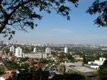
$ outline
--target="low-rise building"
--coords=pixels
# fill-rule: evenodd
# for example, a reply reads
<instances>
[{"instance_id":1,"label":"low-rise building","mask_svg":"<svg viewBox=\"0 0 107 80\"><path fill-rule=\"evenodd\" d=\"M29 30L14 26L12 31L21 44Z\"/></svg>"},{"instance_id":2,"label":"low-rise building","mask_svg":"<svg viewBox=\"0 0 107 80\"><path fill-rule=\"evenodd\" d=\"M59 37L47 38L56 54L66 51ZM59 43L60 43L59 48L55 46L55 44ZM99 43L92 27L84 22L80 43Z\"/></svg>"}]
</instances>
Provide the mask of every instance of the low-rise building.
<instances>
[{"instance_id":1,"label":"low-rise building","mask_svg":"<svg viewBox=\"0 0 107 80\"><path fill-rule=\"evenodd\" d=\"M25 56L23 57L35 58L47 58L47 54L45 53L40 53L32 54L28 53L23 55Z\"/></svg>"},{"instance_id":2,"label":"low-rise building","mask_svg":"<svg viewBox=\"0 0 107 80\"><path fill-rule=\"evenodd\" d=\"M14 75L10 73L6 73L8 74L5 74L1 76L0 75L0 80L4 80L8 79L8 78L13 76Z\"/></svg>"},{"instance_id":3,"label":"low-rise building","mask_svg":"<svg viewBox=\"0 0 107 80\"><path fill-rule=\"evenodd\" d=\"M104 62L104 61L107 59L102 57L100 58L98 59L100 60L90 61L89 61L87 66L94 69L99 69L99 65L100 67Z\"/></svg>"}]
</instances>

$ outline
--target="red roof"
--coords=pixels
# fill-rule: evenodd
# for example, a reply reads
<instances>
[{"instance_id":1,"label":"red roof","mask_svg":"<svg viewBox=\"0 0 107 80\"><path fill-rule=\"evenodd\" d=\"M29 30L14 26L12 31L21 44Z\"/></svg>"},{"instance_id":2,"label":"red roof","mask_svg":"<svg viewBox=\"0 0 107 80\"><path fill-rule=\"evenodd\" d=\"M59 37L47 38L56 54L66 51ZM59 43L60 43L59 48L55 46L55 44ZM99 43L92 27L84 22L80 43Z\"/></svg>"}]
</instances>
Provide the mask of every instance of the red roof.
<instances>
[{"instance_id":1,"label":"red roof","mask_svg":"<svg viewBox=\"0 0 107 80\"><path fill-rule=\"evenodd\" d=\"M0 57L3 57L1 54Z\"/></svg>"},{"instance_id":2,"label":"red roof","mask_svg":"<svg viewBox=\"0 0 107 80\"><path fill-rule=\"evenodd\" d=\"M16 72L18 70L15 69L13 70L9 70L12 72Z\"/></svg>"},{"instance_id":3,"label":"red roof","mask_svg":"<svg viewBox=\"0 0 107 80\"><path fill-rule=\"evenodd\" d=\"M3 61L0 60L1 64Z\"/></svg>"},{"instance_id":4,"label":"red roof","mask_svg":"<svg viewBox=\"0 0 107 80\"><path fill-rule=\"evenodd\" d=\"M18 56L10 56L16 58Z\"/></svg>"},{"instance_id":5,"label":"red roof","mask_svg":"<svg viewBox=\"0 0 107 80\"><path fill-rule=\"evenodd\" d=\"M3 77L7 79L8 79L8 78L13 76L13 74L9 73L5 74L1 76Z\"/></svg>"}]
</instances>

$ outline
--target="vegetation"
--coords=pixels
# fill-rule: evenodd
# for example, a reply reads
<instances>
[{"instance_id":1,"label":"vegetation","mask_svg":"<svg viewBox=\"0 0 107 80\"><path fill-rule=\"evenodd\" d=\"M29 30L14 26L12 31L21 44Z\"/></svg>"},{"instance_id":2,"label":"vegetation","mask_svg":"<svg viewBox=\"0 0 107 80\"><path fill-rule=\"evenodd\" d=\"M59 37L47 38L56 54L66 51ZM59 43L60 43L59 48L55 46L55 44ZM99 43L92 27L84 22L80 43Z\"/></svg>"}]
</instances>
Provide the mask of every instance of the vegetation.
<instances>
[{"instance_id":1,"label":"vegetation","mask_svg":"<svg viewBox=\"0 0 107 80\"><path fill-rule=\"evenodd\" d=\"M52 62L51 60L42 59L40 62L41 63L46 64Z\"/></svg>"},{"instance_id":2,"label":"vegetation","mask_svg":"<svg viewBox=\"0 0 107 80\"><path fill-rule=\"evenodd\" d=\"M58 72L64 74L65 72L65 65L59 65L58 70Z\"/></svg>"},{"instance_id":3,"label":"vegetation","mask_svg":"<svg viewBox=\"0 0 107 80\"><path fill-rule=\"evenodd\" d=\"M40 69L36 70L34 69L20 69L19 71L21 72L18 74L15 73L13 77L6 80L48 80L49 72L47 71L43 71Z\"/></svg>"},{"instance_id":4,"label":"vegetation","mask_svg":"<svg viewBox=\"0 0 107 80\"><path fill-rule=\"evenodd\" d=\"M107 0L101 0L103 1L99 0L95 0L92 5L93 6L89 7L89 10L88 8L87 13L90 13L92 15L98 13L99 13L99 15L94 22L94 23L98 25L98 26L107 27Z\"/></svg>"},{"instance_id":5,"label":"vegetation","mask_svg":"<svg viewBox=\"0 0 107 80\"><path fill-rule=\"evenodd\" d=\"M100 79L103 80L107 80L107 60L106 60L102 66L101 64L99 71L98 69Z\"/></svg>"},{"instance_id":6,"label":"vegetation","mask_svg":"<svg viewBox=\"0 0 107 80\"><path fill-rule=\"evenodd\" d=\"M78 3L77 5L78 0L8 0L10 1L6 0L0 0L0 33L3 33L5 37L8 36L9 33L10 35L9 39L11 39L13 34L15 34L15 31L12 29L18 29L24 31L28 31L25 28L25 27L33 29L35 28L33 27L38 25L33 21L36 19L42 20L40 19L42 19L42 15L39 14L37 10L41 11L39 12L44 11L48 13L51 13L51 10L55 10L57 14L59 14L63 16L66 16L68 20L70 19L69 15L70 9L71 8L66 5L63 5L67 2L70 2L74 4L77 8ZM11 28L7 26L11 25Z\"/></svg>"},{"instance_id":7,"label":"vegetation","mask_svg":"<svg viewBox=\"0 0 107 80\"><path fill-rule=\"evenodd\" d=\"M11 61L7 60L9 61L5 61L5 65L8 69L12 70L10 69L18 69L20 67L19 64L15 63L17 62Z\"/></svg>"},{"instance_id":8,"label":"vegetation","mask_svg":"<svg viewBox=\"0 0 107 80\"><path fill-rule=\"evenodd\" d=\"M56 74L53 78L49 79L49 72L47 71L43 71L40 69L35 70L37 69L25 69L21 70L22 69L18 70L21 72L18 74L15 73L13 76L13 78L6 79L9 80L85 80L85 76L82 75L77 73L68 74L58 75Z\"/></svg>"},{"instance_id":9,"label":"vegetation","mask_svg":"<svg viewBox=\"0 0 107 80\"><path fill-rule=\"evenodd\" d=\"M0 75L4 74L4 72L2 68L0 66Z\"/></svg>"},{"instance_id":10,"label":"vegetation","mask_svg":"<svg viewBox=\"0 0 107 80\"><path fill-rule=\"evenodd\" d=\"M87 80L84 78L86 77L82 75L77 73L71 73L73 74L68 74L60 75L56 75L51 79L54 80Z\"/></svg>"}]
</instances>

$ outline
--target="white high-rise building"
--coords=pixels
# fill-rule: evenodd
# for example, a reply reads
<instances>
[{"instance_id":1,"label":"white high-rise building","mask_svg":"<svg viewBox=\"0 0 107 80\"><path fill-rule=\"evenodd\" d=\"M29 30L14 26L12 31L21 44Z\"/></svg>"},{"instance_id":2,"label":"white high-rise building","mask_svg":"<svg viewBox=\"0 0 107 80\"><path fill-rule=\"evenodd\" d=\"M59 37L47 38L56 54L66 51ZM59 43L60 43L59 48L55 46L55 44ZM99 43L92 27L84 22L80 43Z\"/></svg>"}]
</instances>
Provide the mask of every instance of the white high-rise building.
<instances>
[{"instance_id":1,"label":"white high-rise building","mask_svg":"<svg viewBox=\"0 0 107 80\"><path fill-rule=\"evenodd\" d=\"M14 52L15 50L14 46L11 46L10 48L10 52Z\"/></svg>"},{"instance_id":2,"label":"white high-rise building","mask_svg":"<svg viewBox=\"0 0 107 80\"><path fill-rule=\"evenodd\" d=\"M51 53L51 48L47 47L45 51L45 53Z\"/></svg>"},{"instance_id":3,"label":"white high-rise building","mask_svg":"<svg viewBox=\"0 0 107 80\"><path fill-rule=\"evenodd\" d=\"M22 57L22 49L19 47L17 47L15 51L15 56L20 57Z\"/></svg>"},{"instance_id":4,"label":"white high-rise building","mask_svg":"<svg viewBox=\"0 0 107 80\"><path fill-rule=\"evenodd\" d=\"M68 47L65 47L64 49L64 53L68 53Z\"/></svg>"},{"instance_id":5,"label":"white high-rise building","mask_svg":"<svg viewBox=\"0 0 107 80\"><path fill-rule=\"evenodd\" d=\"M33 52L36 53L36 48L35 49L34 47Z\"/></svg>"}]
</instances>

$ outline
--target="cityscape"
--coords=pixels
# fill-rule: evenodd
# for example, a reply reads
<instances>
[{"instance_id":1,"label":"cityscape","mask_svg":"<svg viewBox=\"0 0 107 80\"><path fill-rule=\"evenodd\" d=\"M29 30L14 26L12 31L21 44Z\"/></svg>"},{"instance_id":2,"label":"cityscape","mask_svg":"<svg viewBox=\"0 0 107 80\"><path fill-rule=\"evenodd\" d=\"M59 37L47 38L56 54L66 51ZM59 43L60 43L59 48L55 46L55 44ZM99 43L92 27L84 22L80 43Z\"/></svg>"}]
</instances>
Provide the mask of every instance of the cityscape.
<instances>
[{"instance_id":1,"label":"cityscape","mask_svg":"<svg viewBox=\"0 0 107 80\"><path fill-rule=\"evenodd\" d=\"M21 68L33 68L40 69L40 68L44 71L49 71L50 75L48 77L50 80L54 78L55 75L58 75L67 73L71 74L75 72L83 75L88 79L93 80L97 80L95 79L99 76L95 74L97 74L100 66L103 65L105 60L106 60L107 56L107 45L94 45L88 44L84 45L80 44L58 44L41 44L37 45L39 44L17 43L12 43L4 42L2 39L0 42L0 66L1 74L3 74L0 78L0 80L6 80L10 78L8 77L12 77L13 73L14 72L18 74L19 73L18 69Z\"/></svg>"},{"instance_id":2,"label":"cityscape","mask_svg":"<svg viewBox=\"0 0 107 80\"><path fill-rule=\"evenodd\" d=\"M107 0L0 0L0 80L107 80Z\"/></svg>"}]
</instances>

